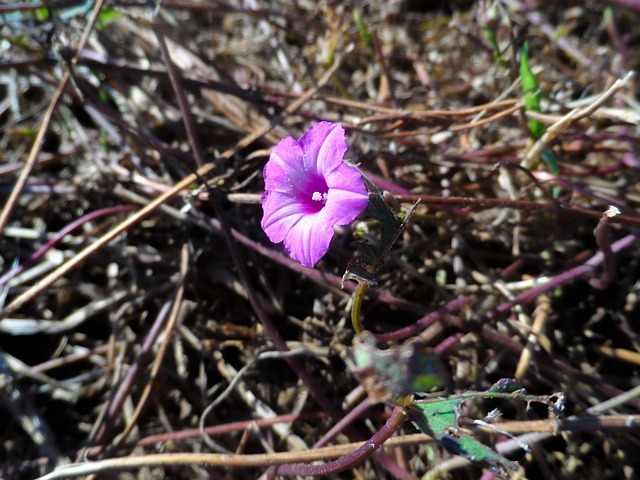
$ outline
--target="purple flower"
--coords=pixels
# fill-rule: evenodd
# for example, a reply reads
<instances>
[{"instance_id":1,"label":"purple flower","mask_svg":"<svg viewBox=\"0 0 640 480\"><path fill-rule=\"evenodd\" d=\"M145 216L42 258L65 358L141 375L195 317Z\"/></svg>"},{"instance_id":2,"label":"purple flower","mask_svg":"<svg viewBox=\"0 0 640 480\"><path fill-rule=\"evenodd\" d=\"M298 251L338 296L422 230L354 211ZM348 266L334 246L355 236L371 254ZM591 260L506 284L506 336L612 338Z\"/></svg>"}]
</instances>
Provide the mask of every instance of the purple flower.
<instances>
[{"instance_id":1,"label":"purple flower","mask_svg":"<svg viewBox=\"0 0 640 480\"><path fill-rule=\"evenodd\" d=\"M350 224L368 205L368 194L361 175L357 169L345 163L343 158L347 148L344 129L339 125L328 122L320 122L310 127L298 141L290 137L285 138L274 148L264 169L265 191L261 199L264 213L261 225L270 240L275 243L283 242L293 259L308 267L313 267L326 253L334 233L334 226Z\"/></svg>"}]
</instances>

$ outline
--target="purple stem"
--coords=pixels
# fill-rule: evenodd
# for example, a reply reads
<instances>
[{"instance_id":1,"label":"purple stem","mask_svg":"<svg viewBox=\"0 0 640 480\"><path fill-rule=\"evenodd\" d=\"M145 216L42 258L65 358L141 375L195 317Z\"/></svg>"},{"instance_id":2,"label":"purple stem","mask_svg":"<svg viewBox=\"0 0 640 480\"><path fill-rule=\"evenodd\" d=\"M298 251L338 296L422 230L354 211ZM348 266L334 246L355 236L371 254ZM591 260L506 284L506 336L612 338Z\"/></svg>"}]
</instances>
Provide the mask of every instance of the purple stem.
<instances>
[{"instance_id":1,"label":"purple stem","mask_svg":"<svg viewBox=\"0 0 640 480\"><path fill-rule=\"evenodd\" d=\"M370 399L368 397L349 412L328 431L312 448L319 448L327 444L337 435L347 428L351 423L357 419L372 406ZM408 480L415 480L415 477L400 466L394 463L387 457L382 455L378 452L373 452L374 457L383 465L385 469L397 478Z\"/></svg>"},{"instance_id":2,"label":"purple stem","mask_svg":"<svg viewBox=\"0 0 640 480\"><path fill-rule=\"evenodd\" d=\"M522 305L532 303L542 294L550 291L583 275L590 273L604 261L604 256L600 251L583 264L575 267L557 276L546 283L522 293L514 299L499 306L484 315L474 322L465 322L453 316L449 316L449 321L463 332L475 330L489 342L502 346L516 353L520 353L523 347L520 343L485 326L484 324L508 312L516 305ZM573 368L569 365L558 360L549 360L544 366L560 372L570 378L587 384L594 379ZM611 245L611 250L615 254L633 245L640 236L640 232L634 232ZM434 352L441 354L459 341L464 334L459 332L449 337L434 348ZM601 392L611 397L619 395L622 391L602 381L596 381L597 385ZM640 406L640 401L633 401L635 407Z\"/></svg>"},{"instance_id":3,"label":"purple stem","mask_svg":"<svg viewBox=\"0 0 640 480\"><path fill-rule=\"evenodd\" d=\"M591 272L604 261L604 257L600 251L582 265L577 266L555 277L546 283L533 288L519 295L512 300L504 303L484 315L478 322L484 323L492 320L498 316L508 312L516 305L532 303L538 296L551 290L580 276ZM330 285L339 287L341 281L340 277L321 271L304 267L280 253L246 237L236 230L232 230L233 238L270 259L298 273L323 286ZM367 296L401 309L423 315L427 314L427 309L422 305L373 289L368 289ZM611 245L612 253L617 253L631 246L640 236L640 232L634 232ZM353 291L358 287L350 283L345 283L344 290ZM216 222L212 222L212 227L217 230L221 227Z\"/></svg>"},{"instance_id":4,"label":"purple stem","mask_svg":"<svg viewBox=\"0 0 640 480\"><path fill-rule=\"evenodd\" d=\"M516 305L522 305L534 302L540 295L548 292L563 284L573 280L582 275L592 272L598 265L604 261L605 256L600 252L593 256L583 264L575 267L563 273L558 275L546 283L524 292L517 296L512 300L504 303L483 315L475 322L478 327L482 328L482 325L508 312ZM616 253L632 245L637 239L640 233L633 233L619 240L611 245L612 252ZM433 349L435 353L442 353L453 346L462 337L463 333L459 333L450 336ZM519 343L515 342L515 350L519 351L523 348Z\"/></svg>"},{"instance_id":5,"label":"purple stem","mask_svg":"<svg viewBox=\"0 0 640 480\"><path fill-rule=\"evenodd\" d=\"M421 330L423 330L443 317L456 311L463 307L472 303L472 299L469 297L460 297L460 298L453 300L444 307L438 310L429 313L412 324L394 331L380 334L376 334L376 339L383 341L401 340L417 333Z\"/></svg>"},{"instance_id":6,"label":"purple stem","mask_svg":"<svg viewBox=\"0 0 640 480\"><path fill-rule=\"evenodd\" d=\"M439 344L433 349L433 353L441 355L456 344L467 332L459 332L454 334L453 334L448 337Z\"/></svg>"},{"instance_id":7,"label":"purple stem","mask_svg":"<svg viewBox=\"0 0 640 480\"><path fill-rule=\"evenodd\" d=\"M501 305L484 315L477 324L480 328L481 334L490 341L503 346L519 354L523 347L520 343L504 335L482 326L482 324L510 311L517 304L527 304L533 302L541 294L551 290L582 275L590 272L603 261L603 255L599 252L585 263L559 275L550 281L521 294L514 299ZM236 230L231 230L234 239L272 260L304 276L326 288L327 284L337 287L340 285L340 278L328 273L306 268L282 254L246 237ZM417 312L423 315L427 313L425 307L375 290L369 289L370 296L379 300L409 311ZM632 245L639 234L633 233L612 244L612 251L616 253ZM575 378L577 371L565 363L558 361L553 361L553 368L568 376ZM449 316L448 322L466 332L471 326L453 316ZM439 351L443 351L458 341L461 335L454 335L437 347ZM598 382L600 390L607 395L615 396L618 390L611 386L602 382ZM220 232L220 225L212 218L208 223L210 228ZM356 289L352 284L346 284L345 289L350 291Z\"/></svg>"},{"instance_id":8,"label":"purple stem","mask_svg":"<svg viewBox=\"0 0 640 480\"><path fill-rule=\"evenodd\" d=\"M603 214L603 215L594 232L597 243L603 256L603 270L600 278L593 278L590 282L591 286L597 289L604 289L610 286L615 277L615 262L614 255L611 249L609 234L611 229L611 221L612 216L609 210ZM613 215L620 212L618 209Z\"/></svg>"},{"instance_id":9,"label":"purple stem","mask_svg":"<svg viewBox=\"0 0 640 480\"><path fill-rule=\"evenodd\" d=\"M335 460L321 465L307 465L303 464L283 465L275 468L276 474L286 476L324 476L337 473L353 467L367 458L374 452L383 445L386 440L391 437L404 421L405 417L405 413L401 407L395 407L390 417L382 428L379 430L359 448L350 454L346 455Z\"/></svg>"},{"instance_id":10,"label":"purple stem","mask_svg":"<svg viewBox=\"0 0 640 480\"><path fill-rule=\"evenodd\" d=\"M541 294L546 293L565 283L573 280L583 275L593 272L596 267L603 263L605 257L602 252L598 252L582 265L577 266L565 272L558 275L546 283L533 288L517 296L512 300L497 307L483 316L480 320L481 324L493 319L497 316L510 311L516 305L522 305L534 302ZM640 232L634 232L611 245L611 249L614 254L631 246L640 236Z\"/></svg>"},{"instance_id":11,"label":"purple stem","mask_svg":"<svg viewBox=\"0 0 640 480\"><path fill-rule=\"evenodd\" d=\"M442 354L446 350L454 345L458 340L464 336L464 332L474 331L480 336L490 345L497 347L502 347L516 354L520 354L524 348L521 343L486 326L477 321L472 322L464 321L456 317L449 316L450 324L463 332L458 333L449 337L434 349L434 353ZM596 387L605 395L609 397L614 397L623 393L623 391L592 376L574 368L567 364L559 360L554 360L542 356L538 359L541 367L547 372L556 374L560 373L572 382L579 382ZM640 408L640 399L633 399L628 403L636 408Z\"/></svg>"},{"instance_id":12,"label":"purple stem","mask_svg":"<svg viewBox=\"0 0 640 480\"><path fill-rule=\"evenodd\" d=\"M203 227L232 238L274 261L312 280L326 288L328 283L338 289L342 279L334 275L305 267L276 251L266 247L224 224L224 228L219 219L202 216L199 223ZM287 347L275 326L262 307L255 294L244 263L240 259L237 247L233 242L227 240L227 244L246 289L250 300L260 320L278 348L282 351L286 351ZM318 387L295 357L286 358L290 366L297 374L326 413L337 421L343 417L343 413L333 405ZM397 478L405 480L416 480L416 477L402 468L383 452L379 452L375 454L376 460L389 472ZM377 292L372 297L404 309L422 314L426 313L425 307L381 292ZM362 437L349 426L346 433L354 437ZM344 287L349 290L356 290L353 285L349 284Z\"/></svg>"},{"instance_id":13,"label":"purple stem","mask_svg":"<svg viewBox=\"0 0 640 480\"><path fill-rule=\"evenodd\" d=\"M413 192L388 180L380 176L369 171L365 171L366 177L381 188L381 189L386 190L392 193L404 195L409 195Z\"/></svg>"},{"instance_id":14,"label":"purple stem","mask_svg":"<svg viewBox=\"0 0 640 480\"><path fill-rule=\"evenodd\" d=\"M171 300L164 303L154 322L136 359L123 380L113 398L102 424L101 428L96 436L97 443L103 443L105 435L114 422L117 415L120 410L136 379L144 370L149 363L153 358L153 347L165 323L165 321L170 310L172 301Z\"/></svg>"},{"instance_id":15,"label":"purple stem","mask_svg":"<svg viewBox=\"0 0 640 480\"><path fill-rule=\"evenodd\" d=\"M267 247L245 236L236 230L232 230L233 238L268 258L326 288L327 284L331 286L339 289L341 284L341 277L315 269L308 268L275 250ZM427 314L427 308L422 305L389 294L385 292L369 288L365 295L368 298L372 298L387 304L393 307L421 315ZM357 289L358 285L350 282L344 283L344 290L353 292ZM209 219L208 221L215 230L220 228L218 222L213 222Z\"/></svg>"},{"instance_id":16,"label":"purple stem","mask_svg":"<svg viewBox=\"0 0 640 480\"><path fill-rule=\"evenodd\" d=\"M53 238L48 241L27 259L23 264L8 272L0 278L0 286L4 285L13 278L42 257L46 252L57 244L68 234L85 223L101 216L109 215L117 213L136 210L137 206L127 205L110 207L94 211L76 220L59 231Z\"/></svg>"},{"instance_id":17,"label":"purple stem","mask_svg":"<svg viewBox=\"0 0 640 480\"><path fill-rule=\"evenodd\" d=\"M321 439L316 442L312 448L315 449L320 448L326 445L340 433L341 433L346 426L354 422L372 406L370 399L368 397L350 411L331 428Z\"/></svg>"},{"instance_id":18,"label":"purple stem","mask_svg":"<svg viewBox=\"0 0 640 480\"><path fill-rule=\"evenodd\" d=\"M214 197L213 202L214 209L218 216L218 220L210 219L211 223L219 227L227 244L230 254L247 293L248 298L256 314L270 337L280 351L284 352L289 350L286 342L263 307L257 296L244 262L237 246L233 240L242 238L258 245L231 228L227 223L224 210L218 199ZM307 388L318 404L333 418L337 421L343 417L343 412L333 404L320 387L307 372L302 362L296 357L286 357L286 361ZM416 480L414 476L397 465L392 459L383 452L375 456L377 461L388 471L397 477L406 480ZM355 438L362 438L350 425L345 432ZM315 272L315 270L300 267L305 270ZM336 281L339 285L340 281L336 276Z\"/></svg>"}]
</instances>

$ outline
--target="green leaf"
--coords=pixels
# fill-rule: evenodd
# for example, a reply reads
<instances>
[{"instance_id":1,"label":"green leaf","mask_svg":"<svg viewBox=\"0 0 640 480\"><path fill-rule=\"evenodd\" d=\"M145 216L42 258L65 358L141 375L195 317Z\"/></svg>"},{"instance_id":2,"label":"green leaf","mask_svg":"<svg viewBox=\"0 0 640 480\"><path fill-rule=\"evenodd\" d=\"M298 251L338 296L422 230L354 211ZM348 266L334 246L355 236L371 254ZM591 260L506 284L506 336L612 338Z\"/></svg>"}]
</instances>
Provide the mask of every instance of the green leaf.
<instances>
[{"instance_id":1,"label":"green leaf","mask_svg":"<svg viewBox=\"0 0 640 480\"><path fill-rule=\"evenodd\" d=\"M485 37L488 41L493 50L493 55L495 60L500 59L500 51L497 39L497 34L495 29L485 29L484 32Z\"/></svg>"},{"instance_id":2,"label":"green leaf","mask_svg":"<svg viewBox=\"0 0 640 480\"><path fill-rule=\"evenodd\" d=\"M406 226L415 211L417 202L400 218L388 205L384 198L381 190L363 174L362 175L370 192L368 206L365 215L378 222L380 226L380 239L379 246L374 246L364 240L359 243L358 248L362 260L367 266L367 270L374 274L381 267L387 254Z\"/></svg>"},{"instance_id":3,"label":"green leaf","mask_svg":"<svg viewBox=\"0 0 640 480\"><path fill-rule=\"evenodd\" d=\"M357 262L350 262L342 278L341 282L343 285L345 281L350 280L355 281L360 284L364 284L369 287L374 287L378 285L378 280L374 273L369 272L364 264Z\"/></svg>"},{"instance_id":4,"label":"green leaf","mask_svg":"<svg viewBox=\"0 0 640 480\"><path fill-rule=\"evenodd\" d=\"M541 112L540 103L541 92L538 82L529 65L529 57L528 44L526 41L521 51L520 76L522 81L525 105L525 109L528 111ZM528 125L534 138L537 140L545 133L545 126L540 121L533 119L528 119Z\"/></svg>"},{"instance_id":5,"label":"green leaf","mask_svg":"<svg viewBox=\"0 0 640 480\"><path fill-rule=\"evenodd\" d=\"M539 92L539 86L536 78L529 66L529 51L528 42L525 42L522 49L521 53L520 74L523 86L523 91L525 95L529 95L529 106L533 108L539 108L539 94L536 97L535 94Z\"/></svg>"},{"instance_id":6,"label":"green leaf","mask_svg":"<svg viewBox=\"0 0 640 480\"><path fill-rule=\"evenodd\" d=\"M540 102L541 92L538 82L529 65L529 56L528 43L525 42L521 51L520 76L522 81L525 107L526 111L541 112ZM556 179L559 175L559 169L556 157L550 148L545 147L540 155L551 173ZM544 135L546 128L543 123L530 117L527 122L529 128L534 139L538 140ZM559 197L559 188L555 186L553 194L554 198Z\"/></svg>"},{"instance_id":7,"label":"green leaf","mask_svg":"<svg viewBox=\"0 0 640 480\"><path fill-rule=\"evenodd\" d=\"M549 396L543 396L529 395L516 380L508 379L502 379L485 392L467 392L446 398L430 398L423 400L413 400L405 403L404 407L409 416L418 429L432 437L443 446L452 452L463 456L473 462L498 474L506 477L520 468L518 463L507 459L479 441L457 425L461 406L465 401L477 398L495 398L544 403L556 412L564 409L564 396L560 394Z\"/></svg>"},{"instance_id":8,"label":"green leaf","mask_svg":"<svg viewBox=\"0 0 640 480\"><path fill-rule=\"evenodd\" d=\"M356 241L356 247L360 255L362 262L366 265L373 265L377 264L378 260L381 256L381 252L379 248L372 244L363 238Z\"/></svg>"},{"instance_id":9,"label":"green leaf","mask_svg":"<svg viewBox=\"0 0 640 480\"><path fill-rule=\"evenodd\" d=\"M398 230L402 225L402 221L389 207L380 193L377 193L370 196L368 207L368 214L374 219L380 221L381 233L381 238L380 249L384 250L385 246L394 241Z\"/></svg>"},{"instance_id":10,"label":"green leaf","mask_svg":"<svg viewBox=\"0 0 640 480\"><path fill-rule=\"evenodd\" d=\"M511 473L517 471L520 467L518 463L507 459L480 442L458 427L457 423L460 406L465 399L457 397L443 398L417 402L405 407L412 421L418 429L432 437L450 451L463 456L471 461L491 470L495 473L506 477Z\"/></svg>"},{"instance_id":11,"label":"green leaf","mask_svg":"<svg viewBox=\"0 0 640 480\"><path fill-rule=\"evenodd\" d=\"M355 8L353 10L353 19L357 26L361 39L365 45L374 51L374 47L373 38L366 25L359 9Z\"/></svg>"},{"instance_id":12,"label":"green leaf","mask_svg":"<svg viewBox=\"0 0 640 480\"><path fill-rule=\"evenodd\" d=\"M548 166L549 170L554 177L559 177L559 170L557 161L553 152L549 147L544 147L541 153L541 157L547 166Z\"/></svg>"},{"instance_id":13,"label":"green leaf","mask_svg":"<svg viewBox=\"0 0 640 480\"><path fill-rule=\"evenodd\" d=\"M49 18L49 10L45 7L41 7L43 8L37 8L34 13L35 13L36 20L39 22L44 22L48 20Z\"/></svg>"},{"instance_id":14,"label":"green leaf","mask_svg":"<svg viewBox=\"0 0 640 480\"><path fill-rule=\"evenodd\" d=\"M377 348L375 339L371 333L363 332L354 339L354 346L347 357L346 362L350 370L359 378L372 401L400 403L407 395L414 393L427 393L436 390L441 390L451 383L451 375L447 365L438 355L425 353L419 344L413 341L383 350Z\"/></svg>"},{"instance_id":15,"label":"green leaf","mask_svg":"<svg viewBox=\"0 0 640 480\"><path fill-rule=\"evenodd\" d=\"M500 58L501 54L498 42L498 31L502 18L502 12L500 7L496 2L490 1L487 3L482 2L480 5L477 18L479 23L483 30L485 37L489 43L493 50L493 54L495 61Z\"/></svg>"},{"instance_id":16,"label":"green leaf","mask_svg":"<svg viewBox=\"0 0 640 480\"><path fill-rule=\"evenodd\" d=\"M108 7L104 7L100 13L98 19L97 27L96 28L100 31L104 30L117 20L122 15L120 12Z\"/></svg>"}]
</instances>

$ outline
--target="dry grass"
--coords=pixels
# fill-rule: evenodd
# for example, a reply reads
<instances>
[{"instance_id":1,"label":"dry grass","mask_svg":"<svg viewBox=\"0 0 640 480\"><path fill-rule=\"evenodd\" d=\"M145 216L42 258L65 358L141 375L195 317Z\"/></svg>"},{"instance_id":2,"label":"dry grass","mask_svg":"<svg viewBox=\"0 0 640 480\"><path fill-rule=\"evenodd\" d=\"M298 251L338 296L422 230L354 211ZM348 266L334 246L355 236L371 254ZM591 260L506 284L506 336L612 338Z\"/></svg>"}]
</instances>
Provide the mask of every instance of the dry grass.
<instances>
[{"instance_id":1,"label":"dry grass","mask_svg":"<svg viewBox=\"0 0 640 480\"><path fill-rule=\"evenodd\" d=\"M36 478L67 462L112 459L104 468L124 469L141 478L258 478L270 465L329 460L347 454L384 424L392 408L370 405L343 360L354 336L349 319L352 284L340 290L340 278L354 251L352 228L340 229L327 256L311 271L296 264L260 230L262 170L272 146L287 134L297 138L313 121L340 122L348 132L348 158L384 189L389 203L400 212L420 198L418 210L393 250L363 304L363 323L386 347L417 339L450 364L455 391L486 389L499 378L519 378L530 393L567 395L566 420L549 419L546 409L525 410L516 404L480 402L465 414L482 417L491 408L502 409L505 430L526 435L533 452L514 454L527 478L633 478L638 467L640 260L638 252L640 117L637 76L628 73L640 66L640 2L530 2L503 1L493 20L484 2L203 0L196 2L166 2L156 11L137 2L89 3L86 12L67 18L68 10L35 11L15 2L2 3L0 137L2 308L0 324L0 478ZM419 436L408 422L385 450L330 478L479 478L481 471ZM542 93L541 113L525 112L518 66L521 47L526 40ZM554 179L539 154L549 147L559 162L560 176ZM527 126L532 117L547 126L547 135L534 142ZM484 28L494 27L502 54L496 61ZM501 448L509 451L508 438L494 435L480 437ZM243 376L225 396L219 396L244 366ZM601 220L610 204L623 214ZM185 453L205 456L159 457L157 453ZM356 9L367 32L358 31Z\"/></svg>"}]
</instances>

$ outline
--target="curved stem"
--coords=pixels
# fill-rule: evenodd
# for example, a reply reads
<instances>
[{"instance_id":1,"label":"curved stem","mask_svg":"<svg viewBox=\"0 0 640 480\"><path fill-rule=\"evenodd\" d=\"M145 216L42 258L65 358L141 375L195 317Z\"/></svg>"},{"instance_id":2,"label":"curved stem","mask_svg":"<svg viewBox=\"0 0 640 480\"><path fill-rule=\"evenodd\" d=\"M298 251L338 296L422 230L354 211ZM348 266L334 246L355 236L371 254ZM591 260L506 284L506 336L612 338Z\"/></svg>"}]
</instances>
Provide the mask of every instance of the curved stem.
<instances>
[{"instance_id":1,"label":"curved stem","mask_svg":"<svg viewBox=\"0 0 640 480\"><path fill-rule=\"evenodd\" d=\"M355 333L359 334L363 331L363 327L361 317L361 308L362 300L366 291L368 287L365 283L359 283L357 290L355 292L352 307L351 315L352 323Z\"/></svg>"},{"instance_id":2,"label":"curved stem","mask_svg":"<svg viewBox=\"0 0 640 480\"><path fill-rule=\"evenodd\" d=\"M391 415L383 427L359 448L349 454L327 463L320 465L305 465L297 464L279 466L276 471L277 475L290 476L322 476L334 474L348 469L361 462L384 444L406 420L407 415L402 407L395 407Z\"/></svg>"}]
</instances>

